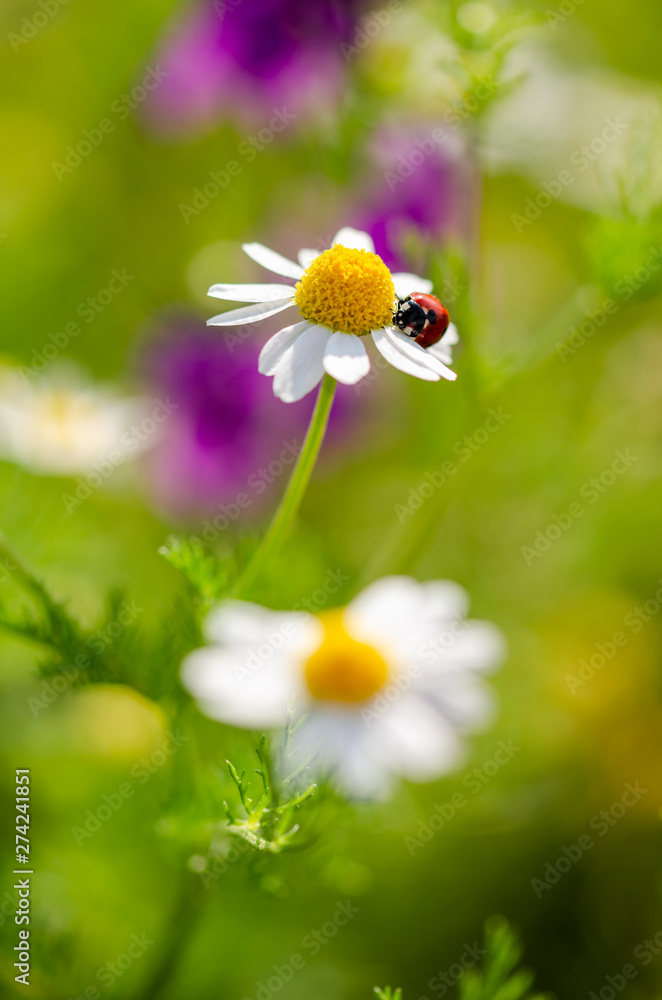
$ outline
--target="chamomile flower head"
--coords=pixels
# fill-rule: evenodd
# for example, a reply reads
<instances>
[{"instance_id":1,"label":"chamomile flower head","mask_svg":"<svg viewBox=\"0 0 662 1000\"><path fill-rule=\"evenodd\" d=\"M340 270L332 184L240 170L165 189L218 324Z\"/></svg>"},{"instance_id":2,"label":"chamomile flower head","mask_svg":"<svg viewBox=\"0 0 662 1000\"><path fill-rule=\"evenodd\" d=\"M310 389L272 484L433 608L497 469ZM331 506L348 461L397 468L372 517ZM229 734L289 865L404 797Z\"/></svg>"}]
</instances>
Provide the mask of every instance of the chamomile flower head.
<instances>
[{"instance_id":1,"label":"chamomile flower head","mask_svg":"<svg viewBox=\"0 0 662 1000\"><path fill-rule=\"evenodd\" d=\"M209 296L252 304L222 313L208 320L208 325L233 326L265 319L296 306L301 320L280 330L265 345L259 359L259 372L272 377L275 396L292 403L312 391L326 373L342 383L355 385L371 371L364 340L369 334L380 354L396 368L427 381L454 380L457 376L448 366L452 361L451 347L459 340L453 324L440 326L437 342L422 347L414 329L396 321L399 305L411 295L430 297L432 282L409 273L391 273L376 252L370 235L347 227L337 233L330 249L324 251L300 250L297 264L258 243L245 244L242 249L255 261L280 276L290 279L296 284L216 284L209 289ZM438 319L427 309L428 320L417 304L412 305L410 315L416 312L427 329Z\"/></svg>"},{"instance_id":2,"label":"chamomile flower head","mask_svg":"<svg viewBox=\"0 0 662 1000\"><path fill-rule=\"evenodd\" d=\"M91 383L75 365L55 364L43 376L30 370L26 376L11 366L0 366L0 457L23 466L37 474L54 475L70 475L97 471L95 463L100 462L119 464L151 444L155 437L136 433L132 427L149 415L146 400L138 397L121 397L113 389Z\"/></svg>"},{"instance_id":3,"label":"chamomile flower head","mask_svg":"<svg viewBox=\"0 0 662 1000\"><path fill-rule=\"evenodd\" d=\"M489 623L465 619L469 599L460 586L448 581L418 582L408 577L389 577L373 583L344 608L315 614L274 611L246 602L230 601L210 612L204 629L209 645L190 653L182 665L183 684L210 718L250 730L283 727L291 709L303 720L293 734L292 756L319 777L335 780L344 791L355 797L383 796L398 777L419 781L431 780L457 765L462 757L462 734L485 724L492 716L492 697L480 676L497 665L503 654L502 634Z\"/></svg>"}]
</instances>

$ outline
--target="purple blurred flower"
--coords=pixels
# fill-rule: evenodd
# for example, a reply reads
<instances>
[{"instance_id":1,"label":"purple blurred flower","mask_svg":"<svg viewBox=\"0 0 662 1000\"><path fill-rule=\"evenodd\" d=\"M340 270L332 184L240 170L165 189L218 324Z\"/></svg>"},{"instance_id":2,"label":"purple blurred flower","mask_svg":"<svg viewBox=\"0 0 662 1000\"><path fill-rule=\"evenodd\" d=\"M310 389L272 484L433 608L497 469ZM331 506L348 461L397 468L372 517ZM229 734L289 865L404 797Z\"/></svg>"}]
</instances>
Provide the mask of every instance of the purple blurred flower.
<instances>
[{"instance_id":1,"label":"purple blurred flower","mask_svg":"<svg viewBox=\"0 0 662 1000\"><path fill-rule=\"evenodd\" d=\"M208 332L197 318L181 317L167 324L166 333L148 343L141 362L142 376L154 394L168 396L177 407L169 418L162 438L144 461L148 491L163 514L188 521L222 510L222 505L236 504L240 493L248 498L240 512L242 520L258 513L273 491L282 492L304 437L314 402L312 397L286 407L274 397L270 380L258 373L257 360L261 344L253 337L239 344L236 331L231 340ZM335 400L329 428L329 443L345 435L350 421L363 402L354 394L346 393ZM361 438L354 432L351 439Z\"/></svg>"},{"instance_id":2,"label":"purple blurred flower","mask_svg":"<svg viewBox=\"0 0 662 1000\"><path fill-rule=\"evenodd\" d=\"M390 269L424 272L426 268L426 250L444 243L450 237L467 241L471 233L477 202L477 191L472 164L459 141L449 133L442 143L431 138L440 131L437 123L431 123L428 128L420 125L383 130L373 142L371 153L373 174L368 185L363 203L354 213L358 227L370 233L375 243L376 251Z\"/></svg>"},{"instance_id":3,"label":"purple blurred flower","mask_svg":"<svg viewBox=\"0 0 662 1000\"><path fill-rule=\"evenodd\" d=\"M223 116L238 117L248 123L266 125L269 113L284 106L295 115L328 107L339 99L344 73L344 61L340 45L352 39L361 12L366 8L367 0L205 0L186 11L158 53L159 65L169 75L151 95L146 107L151 122L165 132L191 131L210 125Z\"/></svg>"}]
</instances>

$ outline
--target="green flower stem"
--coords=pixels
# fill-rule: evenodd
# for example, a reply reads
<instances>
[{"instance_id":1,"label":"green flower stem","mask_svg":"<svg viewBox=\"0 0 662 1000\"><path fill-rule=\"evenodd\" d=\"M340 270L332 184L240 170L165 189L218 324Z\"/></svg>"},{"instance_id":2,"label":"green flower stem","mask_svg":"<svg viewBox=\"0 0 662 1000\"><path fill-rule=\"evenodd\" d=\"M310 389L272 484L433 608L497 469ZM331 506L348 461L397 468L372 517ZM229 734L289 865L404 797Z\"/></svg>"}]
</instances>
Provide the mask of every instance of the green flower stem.
<instances>
[{"instance_id":1,"label":"green flower stem","mask_svg":"<svg viewBox=\"0 0 662 1000\"><path fill-rule=\"evenodd\" d=\"M258 549L241 577L233 592L235 598L246 598L270 561L274 558L285 539L296 517L308 484L323 440L336 387L336 380L325 373L320 389L315 407L303 446L280 504Z\"/></svg>"}]
</instances>

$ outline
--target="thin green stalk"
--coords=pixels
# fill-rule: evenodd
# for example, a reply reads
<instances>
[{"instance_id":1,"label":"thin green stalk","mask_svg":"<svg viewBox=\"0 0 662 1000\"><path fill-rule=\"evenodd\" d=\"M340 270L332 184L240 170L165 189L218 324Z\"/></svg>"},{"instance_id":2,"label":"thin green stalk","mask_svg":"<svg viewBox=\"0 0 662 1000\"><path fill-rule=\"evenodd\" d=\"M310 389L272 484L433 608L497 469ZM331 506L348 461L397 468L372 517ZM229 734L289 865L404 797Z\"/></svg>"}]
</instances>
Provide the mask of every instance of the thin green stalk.
<instances>
[{"instance_id":1,"label":"thin green stalk","mask_svg":"<svg viewBox=\"0 0 662 1000\"><path fill-rule=\"evenodd\" d=\"M320 389L315 407L303 446L280 504L258 549L240 579L233 593L234 597L244 598L249 595L256 581L276 554L284 541L296 517L311 476L324 436L337 382L325 373Z\"/></svg>"}]
</instances>

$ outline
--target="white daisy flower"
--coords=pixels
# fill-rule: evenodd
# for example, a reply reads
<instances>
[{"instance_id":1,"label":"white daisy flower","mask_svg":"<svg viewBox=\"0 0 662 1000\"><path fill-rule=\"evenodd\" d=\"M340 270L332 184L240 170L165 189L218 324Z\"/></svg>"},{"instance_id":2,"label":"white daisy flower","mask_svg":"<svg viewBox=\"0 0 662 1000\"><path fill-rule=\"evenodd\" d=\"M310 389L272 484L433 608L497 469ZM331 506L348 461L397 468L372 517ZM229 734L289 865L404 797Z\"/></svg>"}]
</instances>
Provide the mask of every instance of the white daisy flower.
<instances>
[{"instance_id":1,"label":"white daisy flower","mask_svg":"<svg viewBox=\"0 0 662 1000\"><path fill-rule=\"evenodd\" d=\"M62 364L53 366L48 375L34 375L29 381L13 367L0 366L0 458L19 464L39 474L72 475L94 471L95 462L108 460L111 455L115 465L147 446L131 432L132 426L146 416L146 402L139 398L120 398L112 390L87 383L74 365Z\"/></svg>"},{"instance_id":2,"label":"white daisy flower","mask_svg":"<svg viewBox=\"0 0 662 1000\"><path fill-rule=\"evenodd\" d=\"M465 619L469 600L461 587L449 581L420 582L407 577L386 577L370 585L345 608L315 614L275 611L250 603L231 601L211 611L204 627L210 645L189 653L182 666L183 684L210 718L239 727L260 730L284 726L290 706L303 721L293 736L295 758L310 761L314 776L333 777L348 794L364 798L385 794L396 776L417 781L432 780L458 764L462 755L462 733L483 725L492 717L492 698L480 675L496 666L504 653L501 633L490 623Z\"/></svg>"},{"instance_id":3,"label":"white daisy flower","mask_svg":"<svg viewBox=\"0 0 662 1000\"><path fill-rule=\"evenodd\" d=\"M256 262L279 276L291 279L296 285L272 284L215 284L207 292L212 297L252 304L220 314L207 321L208 325L233 326L268 318L296 305L302 320L282 329L267 342L259 358L259 372L274 378L274 394L286 402L297 401L314 389L326 372L336 380L349 385L355 384L368 374L371 364L362 338L370 333L377 349L390 364L402 371L427 381L455 380L457 376L447 365L452 361L450 347L458 341L457 329L451 324L440 343L424 349L393 325L393 310L396 300L417 292L432 293L432 282L409 273L391 273L374 251L374 243L367 233L345 227L336 234L331 249L324 251L301 249L296 263L258 243L245 244L242 249Z\"/></svg>"}]
</instances>

